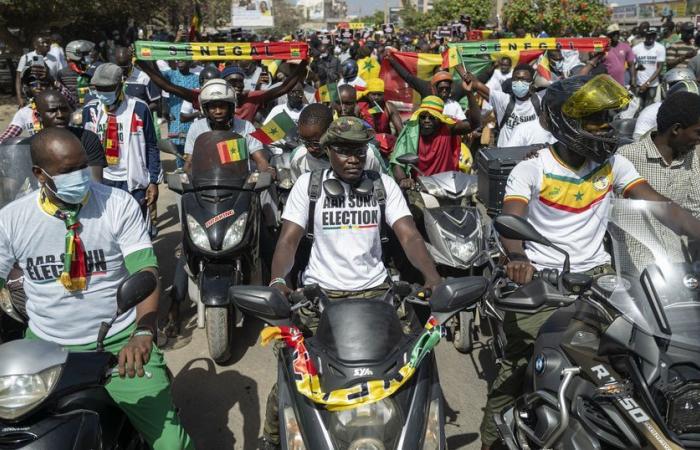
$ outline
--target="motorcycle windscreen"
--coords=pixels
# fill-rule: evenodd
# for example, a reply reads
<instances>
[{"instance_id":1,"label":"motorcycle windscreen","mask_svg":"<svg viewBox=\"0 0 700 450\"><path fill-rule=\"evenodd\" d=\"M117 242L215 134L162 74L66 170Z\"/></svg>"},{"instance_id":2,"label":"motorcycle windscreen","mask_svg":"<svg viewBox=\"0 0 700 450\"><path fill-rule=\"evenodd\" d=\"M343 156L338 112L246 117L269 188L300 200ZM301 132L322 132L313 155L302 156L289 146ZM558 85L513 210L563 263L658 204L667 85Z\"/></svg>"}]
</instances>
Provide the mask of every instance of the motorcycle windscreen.
<instances>
[{"instance_id":1,"label":"motorcycle windscreen","mask_svg":"<svg viewBox=\"0 0 700 450\"><path fill-rule=\"evenodd\" d=\"M0 208L13 201L29 193L38 188L38 183L32 172L32 164L30 150L30 138L20 138L9 138L0 145Z\"/></svg>"},{"instance_id":2,"label":"motorcycle windscreen","mask_svg":"<svg viewBox=\"0 0 700 450\"><path fill-rule=\"evenodd\" d=\"M203 133L195 141L192 157L192 183L195 189L211 187L228 188L242 188L245 184L250 171L250 166L245 139L233 132L216 130Z\"/></svg>"}]
</instances>

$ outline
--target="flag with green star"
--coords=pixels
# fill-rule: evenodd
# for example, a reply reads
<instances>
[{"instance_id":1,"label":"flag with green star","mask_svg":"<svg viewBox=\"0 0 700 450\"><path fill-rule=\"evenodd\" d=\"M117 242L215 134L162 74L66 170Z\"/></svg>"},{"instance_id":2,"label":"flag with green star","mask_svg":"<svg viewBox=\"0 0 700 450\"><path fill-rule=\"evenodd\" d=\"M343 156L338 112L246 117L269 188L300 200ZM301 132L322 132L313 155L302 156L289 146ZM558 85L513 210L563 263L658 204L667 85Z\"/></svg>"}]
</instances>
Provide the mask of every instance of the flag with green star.
<instances>
[{"instance_id":1,"label":"flag with green star","mask_svg":"<svg viewBox=\"0 0 700 450\"><path fill-rule=\"evenodd\" d=\"M260 128L250 135L264 144L268 145L283 139L290 132L295 129L296 125L292 118L284 111L274 117Z\"/></svg>"},{"instance_id":2,"label":"flag with green star","mask_svg":"<svg viewBox=\"0 0 700 450\"><path fill-rule=\"evenodd\" d=\"M381 66L377 59L373 55L368 57L359 59L357 62L358 66L358 76L367 81L374 78L379 78Z\"/></svg>"}]
</instances>

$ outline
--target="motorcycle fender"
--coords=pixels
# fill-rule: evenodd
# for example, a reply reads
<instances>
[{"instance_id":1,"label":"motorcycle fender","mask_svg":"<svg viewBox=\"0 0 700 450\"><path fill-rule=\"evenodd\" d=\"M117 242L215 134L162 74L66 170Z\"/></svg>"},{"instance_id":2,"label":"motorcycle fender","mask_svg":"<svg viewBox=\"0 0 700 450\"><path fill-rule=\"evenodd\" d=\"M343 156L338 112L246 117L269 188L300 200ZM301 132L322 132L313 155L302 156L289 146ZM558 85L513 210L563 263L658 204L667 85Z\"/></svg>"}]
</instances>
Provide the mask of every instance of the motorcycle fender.
<instances>
[{"instance_id":1,"label":"motorcycle fender","mask_svg":"<svg viewBox=\"0 0 700 450\"><path fill-rule=\"evenodd\" d=\"M34 423L24 422L9 424L0 423L0 440L11 439L16 442L25 443L26 445L11 448L21 448L25 450L65 450L102 448L100 419L98 413L85 410L79 410L63 414L49 415ZM22 437L26 435L26 442Z\"/></svg>"},{"instance_id":2,"label":"motorcycle fender","mask_svg":"<svg viewBox=\"0 0 700 450\"><path fill-rule=\"evenodd\" d=\"M200 298L202 303L206 306L226 306L233 305L233 301L228 294L229 289L233 284L233 276L234 268L231 266L221 266L210 264L204 266L198 277L200 292Z\"/></svg>"}]
</instances>

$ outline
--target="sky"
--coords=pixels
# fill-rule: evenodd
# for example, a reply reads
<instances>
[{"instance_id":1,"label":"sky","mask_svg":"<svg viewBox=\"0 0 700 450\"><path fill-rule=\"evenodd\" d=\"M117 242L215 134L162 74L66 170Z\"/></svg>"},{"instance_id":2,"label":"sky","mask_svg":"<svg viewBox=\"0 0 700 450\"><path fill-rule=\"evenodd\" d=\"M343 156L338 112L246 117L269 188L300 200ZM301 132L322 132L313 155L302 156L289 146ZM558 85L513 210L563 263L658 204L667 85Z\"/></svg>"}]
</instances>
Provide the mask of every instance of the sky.
<instances>
[{"instance_id":1,"label":"sky","mask_svg":"<svg viewBox=\"0 0 700 450\"><path fill-rule=\"evenodd\" d=\"M373 14L375 11L384 9L384 2L381 0L375 0L371 1L365 0L346 0L348 5L348 14L365 16ZM400 6L400 0L387 0L389 7L396 6Z\"/></svg>"}]
</instances>

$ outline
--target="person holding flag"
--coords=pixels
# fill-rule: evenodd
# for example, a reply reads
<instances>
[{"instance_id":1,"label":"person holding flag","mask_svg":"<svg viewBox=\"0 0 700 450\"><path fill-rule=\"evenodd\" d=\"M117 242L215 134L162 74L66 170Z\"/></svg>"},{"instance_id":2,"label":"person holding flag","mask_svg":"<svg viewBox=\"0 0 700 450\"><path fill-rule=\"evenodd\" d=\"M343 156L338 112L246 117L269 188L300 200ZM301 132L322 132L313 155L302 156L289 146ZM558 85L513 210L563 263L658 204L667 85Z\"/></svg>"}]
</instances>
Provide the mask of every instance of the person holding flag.
<instances>
[{"instance_id":1,"label":"person holding flag","mask_svg":"<svg viewBox=\"0 0 700 450\"><path fill-rule=\"evenodd\" d=\"M383 80L379 78L369 80L366 90L358 103L359 109L359 117L368 123L378 134L399 134L403 127L403 124L398 110L391 104L385 102L384 95L385 86ZM392 126L396 132L392 133Z\"/></svg>"}]
</instances>

